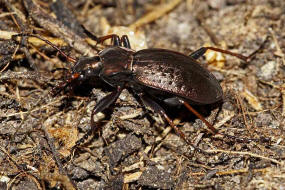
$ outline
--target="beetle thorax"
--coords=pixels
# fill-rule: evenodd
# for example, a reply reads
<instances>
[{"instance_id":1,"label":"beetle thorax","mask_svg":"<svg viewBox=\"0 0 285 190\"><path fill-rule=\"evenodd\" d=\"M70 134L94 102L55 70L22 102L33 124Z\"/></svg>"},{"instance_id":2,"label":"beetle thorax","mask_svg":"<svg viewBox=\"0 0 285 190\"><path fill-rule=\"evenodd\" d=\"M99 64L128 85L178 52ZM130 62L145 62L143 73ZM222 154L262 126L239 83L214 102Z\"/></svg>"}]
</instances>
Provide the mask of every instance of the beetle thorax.
<instances>
[{"instance_id":1,"label":"beetle thorax","mask_svg":"<svg viewBox=\"0 0 285 190\"><path fill-rule=\"evenodd\" d=\"M100 58L103 65L104 75L111 75L116 73L125 71L129 69L133 59L133 55L134 51L130 49L119 47L115 46L117 47L110 47L106 48L99 53Z\"/></svg>"}]
</instances>

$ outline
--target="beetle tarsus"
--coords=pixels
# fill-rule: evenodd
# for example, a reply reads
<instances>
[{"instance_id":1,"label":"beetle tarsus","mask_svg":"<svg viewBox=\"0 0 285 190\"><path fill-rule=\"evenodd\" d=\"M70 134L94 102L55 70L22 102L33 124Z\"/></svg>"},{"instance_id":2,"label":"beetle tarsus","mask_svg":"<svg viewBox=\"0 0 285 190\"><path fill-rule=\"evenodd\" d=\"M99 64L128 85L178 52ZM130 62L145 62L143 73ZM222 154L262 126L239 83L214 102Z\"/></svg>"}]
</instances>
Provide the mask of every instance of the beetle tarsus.
<instances>
[{"instance_id":1,"label":"beetle tarsus","mask_svg":"<svg viewBox=\"0 0 285 190\"><path fill-rule=\"evenodd\" d=\"M96 36L88 30L86 29L84 25L81 25L82 28L84 32L88 37L97 42L98 42L98 37Z\"/></svg>"}]
</instances>

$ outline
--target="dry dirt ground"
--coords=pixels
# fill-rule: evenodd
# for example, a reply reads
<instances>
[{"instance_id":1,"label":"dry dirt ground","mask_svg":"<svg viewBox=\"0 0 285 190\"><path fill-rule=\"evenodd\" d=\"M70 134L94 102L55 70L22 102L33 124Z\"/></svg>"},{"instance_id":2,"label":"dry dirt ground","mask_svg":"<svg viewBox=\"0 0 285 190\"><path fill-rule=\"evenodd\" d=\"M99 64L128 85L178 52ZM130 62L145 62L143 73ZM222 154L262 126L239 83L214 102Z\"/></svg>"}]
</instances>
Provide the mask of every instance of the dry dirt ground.
<instances>
[{"instance_id":1,"label":"dry dirt ground","mask_svg":"<svg viewBox=\"0 0 285 190\"><path fill-rule=\"evenodd\" d=\"M102 1L98 0L64 0L60 1L36 0L0 0L0 163L0 189L145 189L285 189L285 84L285 0L186 0L159 1L135 0ZM36 38L19 37L11 36L18 33L37 34L51 41L69 55L77 59L84 56L93 56L109 42L95 46L94 41L88 38L81 25L99 37L111 33L126 33L131 37L132 47L141 48L164 48L188 54L205 45L218 47L245 55L249 55L262 46L254 58L247 62L233 57L209 52L198 61L216 76L224 90L224 100L217 105L195 107L211 123L218 129L219 134L214 135L210 133L205 125L190 112L183 108L165 109L189 141L204 151L196 151L178 136L158 114L146 108L130 90L124 90L116 102L101 114L97 115L99 130L83 144L70 151L76 142L90 129L90 116L93 108L100 99L111 92L113 88L95 78L52 95L52 88L69 77L73 63L69 62L54 49Z\"/></svg>"}]
</instances>

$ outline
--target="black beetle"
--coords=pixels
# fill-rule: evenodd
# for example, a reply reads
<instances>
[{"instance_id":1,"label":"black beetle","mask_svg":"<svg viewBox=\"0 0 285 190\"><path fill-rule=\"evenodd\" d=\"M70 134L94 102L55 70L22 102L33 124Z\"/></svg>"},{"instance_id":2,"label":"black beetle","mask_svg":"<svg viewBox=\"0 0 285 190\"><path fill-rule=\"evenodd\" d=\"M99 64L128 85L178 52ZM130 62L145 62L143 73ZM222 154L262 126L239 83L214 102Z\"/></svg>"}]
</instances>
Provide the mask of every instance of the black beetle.
<instances>
[{"instance_id":1,"label":"black beetle","mask_svg":"<svg viewBox=\"0 0 285 190\"><path fill-rule=\"evenodd\" d=\"M93 77L98 77L102 80L115 88L113 92L101 99L94 108L91 115L91 131L85 134L83 138L76 143L77 145L83 142L96 127L94 120L94 115L104 110L117 100L123 89L127 88L131 90L140 97L143 103L166 119L175 132L189 144L191 144L185 137L185 136L173 123L164 110L158 103L154 101L154 97L162 96L165 103L172 105L183 105L192 112L208 126L212 133L217 133L216 129L209 123L196 111L188 104L198 104L202 105L215 103L221 100L223 96L222 88L216 78L195 60L200 57L209 49L235 56L247 62L256 52L248 57L228 51L212 47L203 47L192 53L188 56L174 51L163 49L144 49L137 52L131 49L130 43L126 35L120 37L114 34L98 38L93 36L97 43L101 43L106 40L111 38L113 45L105 48L94 57L84 57L77 60L68 56L52 43L39 36L30 34L24 34L24 35L37 37L44 41L56 49L71 62L75 63L72 69L71 77L66 80L53 89L53 95L59 92L68 85L80 82Z\"/></svg>"}]
</instances>

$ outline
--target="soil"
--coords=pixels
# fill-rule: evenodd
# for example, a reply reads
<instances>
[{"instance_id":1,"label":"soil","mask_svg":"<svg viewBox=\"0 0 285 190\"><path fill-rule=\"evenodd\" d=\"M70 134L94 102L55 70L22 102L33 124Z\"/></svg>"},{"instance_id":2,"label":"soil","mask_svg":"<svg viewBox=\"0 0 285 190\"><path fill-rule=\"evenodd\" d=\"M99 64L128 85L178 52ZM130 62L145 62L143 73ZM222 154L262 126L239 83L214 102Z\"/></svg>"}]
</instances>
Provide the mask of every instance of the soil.
<instances>
[{"instance_id":1,"label":"soil","mask_svg":"<svg viewBox=\"0 0 285 190\"><path fill-rule=\"evenodd\" d=\"M25 0L21 1L1 0L0 5L0 166L0 189L131 189L285 189L285 31L285 0L206 0L202 1L190 0L183 1L177 0L170 1L124 0L113 1L89 0L59 0L55 2L44 0ZM219 134L212 134L204 123L183 107L168 107L164 105L168 115L191 143L200 149L199 152L179 137L164 119L143 104L131 89L125 89L115 103L101 113L95 115L97 129L81 145L75 146L76 142L91 130L90 121L92 111L97 102L115 89L96 77L82 83L74 83L60 90L56 88L70 77L74 63L58 53L55 49L38 39L30 37L11 37L15 34L36 34L50 40L69 56L76 59L93 56L111 42L96 45L85 32L82 25L90 32L98 37L113 33L129 35L132 47L138 51L141 48L165 48L188 55L203 46L214 46L244 55L249 55L257 50L256 54L247 62L236 57L219 53L207 52L205 56L198 59L199 63L213 73L222 86L224 97L222 101L214 105L194 106L218 130Z\"/></svg>"}]
</instances>

